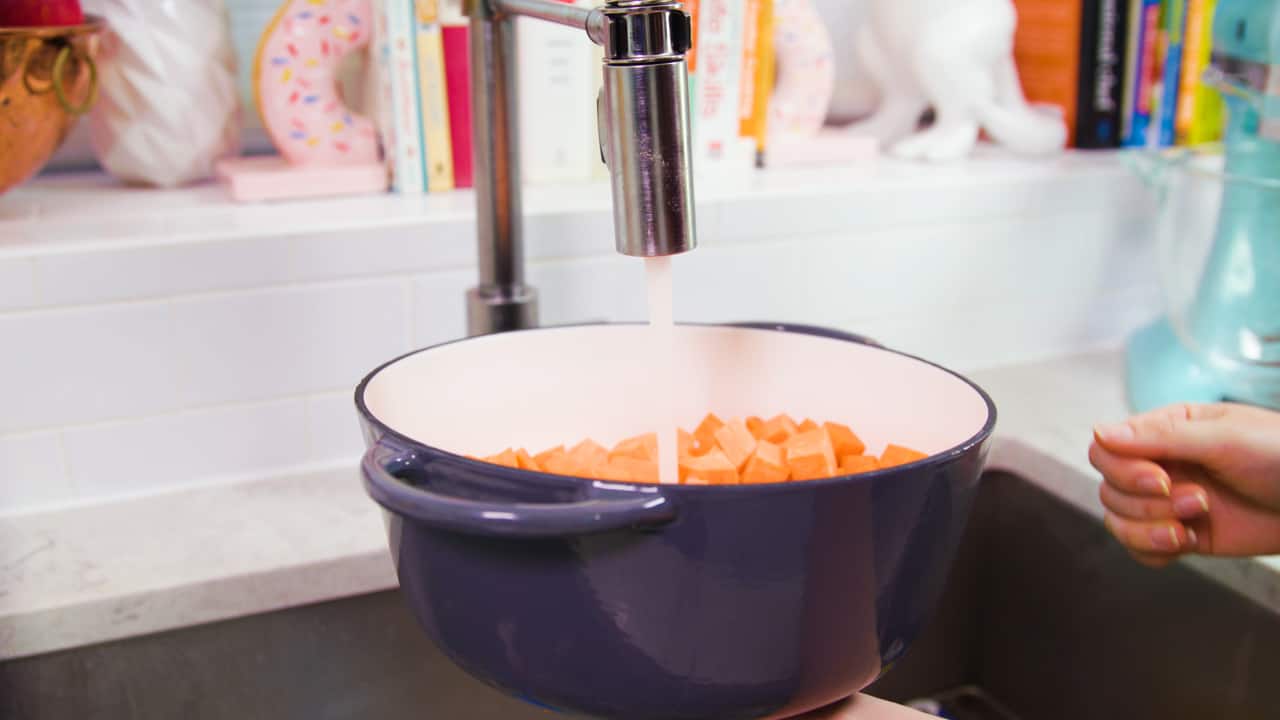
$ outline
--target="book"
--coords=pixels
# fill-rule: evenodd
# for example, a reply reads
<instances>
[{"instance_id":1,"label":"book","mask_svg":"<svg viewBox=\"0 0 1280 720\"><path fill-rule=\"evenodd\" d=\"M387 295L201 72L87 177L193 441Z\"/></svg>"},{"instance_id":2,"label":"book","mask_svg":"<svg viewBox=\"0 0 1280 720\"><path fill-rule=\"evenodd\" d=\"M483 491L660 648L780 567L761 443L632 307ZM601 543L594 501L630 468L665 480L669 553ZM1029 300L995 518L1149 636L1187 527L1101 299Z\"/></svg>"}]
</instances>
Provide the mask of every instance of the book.
<instances>
[{"instance_id":1,"label":"book","mask_svg":"<svg viewBox=\"0 0 1280 720\"><path fill-rule=\"evenodd\" d=\"M1055 105L1060 108L1068 127L1068 137L1074 139L1077 133L1082 27L1082 3L1056 0L1014 0L1019 20L1016 29L1014 41L1015 62L1028 100L1033 103Z\"/></svg>"},{"instance_id":2,"label":"book","mask_svg":"<svg viewBox=\"0 0 1280 720\"><path fill-rule=\"evenodd\" d=\"M1098 149L1119 147L1122 123L1124 56L1128 10L1121 7L1121 0L1085 0L1082 9L1080 62L1077 119L1075 146L1079 148Z\"/></svg>"},{"instance_id":3,"label":"book","mask_svg":"<svg viewBox=\"0 0 1280 720\"><path fill-rule=\"evenodd\" d=\"M1176 142L1176 117L1184 49L1187 0L1165 0L1162 24L1165 37L1165 47L1160 95L1156 118L1156 145L1160 147L1172 147Z\"/></svg>"},{"instance_id":4,"label":"book","mask_svg":"<svg viewBox=\"0 0 1280 720\"><path fill-rule=\"evenodd\" d=\"M752 141L755 152L755 165L763 168L767 142L769 102L772 92L776 60L774 40L774 0L748 0L744 41L744 52L742 94L740 105L740 135Z\"/></svg>"},{"instance_id":5,"label":"book","mask_svg":"<svg viewBox=\"0 0 1280 720\"><path fill-rule=\"evenodd\" d=\"M411 28L413 7L410 0L376 0L374 16L378 50L382 101L379 115L383 121L383 137L387 160L391 170L391 185L395 192L407 194L422 193L425 189L422 160L420 106L417 101L416 72Z\"/></svg>"},{"instance_id":6,"label":"book","mask_svg":"<svg viewBox=\"0 0 1280 720\"><path fill-rule=\"evenodd\" d=\"M521 135L521 162L524 182L534 184L587 182L595 175L594 163L600 163L598 145L586 141L596 134L595 111L596 105L594 72L590 70L593 43L584 37L582 30L535 19L522 17L515 20L518 34L518 82L520 88L517 113ZM573 5L573 0L556 0Z\"/></svg>"},{"instance_id":7,"label":"book","mask_svg":"<svg viewBox=\"0 0 1280 720\"><path fill-rule=\"evenodd\" d=\"M1126 142L1132 132L1134 112L1136 105L1137 88L1142 61L1141 50L1142 18L1143 0L1128 0L1127 10L1129 14L1126 29L1121 130L1121 143Z\"/></svg>"},{"instance_id":8,"label":"book","mask_svg":"<svg viewBox=\"0 0 1280 720\"><path fill-rule=\"evenodd\" d=\"M1136 76L1129 92L1133 105L1132 117L1123 145L1130 147L1146 147L1149 143L1155 89L1160 72L1159 60L1160 42L1159 26L1160 20L1160 0L1134 0L1140 9L1136 30L1137 43L1136 60Z\"/></svg>"},{"instance_id":9,"label":"book","mask_svg":"<svg viewBox=\"0 0 1280 720\"><path fill-rule=\"evenodd\" d=\"M1213 43L1213 18L1217 4L1216 0L1189 0L1188 4L1183 69L1181 77L1175 129L1177 142L1184 145L1190 145L1213 142L1221 138L1223 118L1223 101L1217 90L1205 85L1203 79L1210 62Z\"/></svg>"},{"instance_id":10,"label":"book","mask_svg":"<svg viewBox=\"0 0 1280 720\"><path fill-rule=\"evenodd\" d=\"M744 3L733 0L701 0L699 4L699 19L697 61L697 113L695 117L693 162L696 172L713 172L734 168L744 146L740 133L741 58L743 53Z\"/></svg>"},{"instance_id":11,"label":"book","mask_svg":"<svg viewBox=\"0 0 1280 720\"><path fill-rule=\"evenodd\" d=\"M448 101L454 184L458 188L469 188L474 187L470 74L469 22L459 12L452 14L442 11L442 41Z\"/></svg>"},{"instance_id":12,"label":"book","mask_svg":"<svg viewBox=\"0 0 1280 720\"><path fill-rule=\"evenodd\" d=\"M427 192L449 191L454 188L452 148L448 95L446 84L442 30L436 0L414 0L414 42L417 98L420 110L421 143L422 149L421 158Z\"/></svg>"}]
</instances>

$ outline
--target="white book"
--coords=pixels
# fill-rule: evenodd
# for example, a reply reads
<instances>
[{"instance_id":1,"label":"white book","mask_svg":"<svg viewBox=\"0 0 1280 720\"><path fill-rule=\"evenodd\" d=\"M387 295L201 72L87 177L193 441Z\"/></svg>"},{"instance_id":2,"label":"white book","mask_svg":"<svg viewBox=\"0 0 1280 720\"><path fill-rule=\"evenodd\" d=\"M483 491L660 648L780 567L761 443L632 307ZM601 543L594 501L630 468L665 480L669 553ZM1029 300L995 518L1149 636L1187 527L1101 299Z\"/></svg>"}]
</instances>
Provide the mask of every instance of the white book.
<instances>
[{"instance_id":1,"label":"white book","mask_svg":"<svg viewBox=\"0 0 1280 720\"><path fill-rule=\"evenodd\" d=\"M375 0L375 51L380 73L381 101L379 111L386 156L391 169L393 191L405 194L419 194L425 191L420 104L418 96L412 0Z\"/></svg>"},{"instance_id":2,"label":"white book","mask_svg":"<svg viewBox=\"0 0 1280 720\"><path fill-rule=\"evenodd\" d=\"M597 132L594 117L596 80L590 68L593 44L582 30L528 18L518 18L518 80L520 88L519 111L522 168L524 182L531 184L586 182L596 176L595 164L599 164L599 149L588 141Z\"/></svg>"},{"instance_id":3,"label":"white book","mask_svg":"<svg viewBox=\"0 0 1280 720\"><path fill-rule=\"evenodd\" d=\"M693 120L695 149L693 159L695 171L699 174L741 170L749 165L748 143L741 138L739 111L742 90L741 83L743 53L745 0L701 0L699 10L697 81L694 85L697 97L693 105L697 112Z\"/></svg>"}]
</instances>

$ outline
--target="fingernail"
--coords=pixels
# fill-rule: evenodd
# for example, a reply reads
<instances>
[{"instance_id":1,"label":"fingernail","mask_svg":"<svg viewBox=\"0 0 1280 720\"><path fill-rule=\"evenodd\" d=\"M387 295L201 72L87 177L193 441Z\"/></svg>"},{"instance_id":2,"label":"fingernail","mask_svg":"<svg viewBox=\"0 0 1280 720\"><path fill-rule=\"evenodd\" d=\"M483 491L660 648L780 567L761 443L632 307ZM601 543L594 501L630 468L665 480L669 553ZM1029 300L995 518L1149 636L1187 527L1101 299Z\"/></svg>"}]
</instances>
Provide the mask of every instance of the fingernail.
<instances>
[{"instance_id":1,"label":"fingernail","mask_svg":"<svg viewBox=\"0 0 1280 720\"><path fill-rule=\"evenodd\" d=\"M1186 530L1187 534L1187 543L1189 549L1194 549L1198 548L1198 536L1192 528L1188 527Z\"/></svg>"},{"instance_id":2,"label":"fingernail","mask_svg":"<svg viewBox=\"0 0 1280 720\"><path fill-rule=\"evenodd\" d=\"M1209 512L1209 507L1207 497L1202 493L1194 493L1196 494L1181 497L1174 500L1173 505L1176 514L1181 518L1191 518L1200 516Z\"/></svg>"},{"instance_id":3,"label":"fingernail","mask_svg":"<svg viewBox=\"0 0 1280 720\"><path fill-rule=\"evenodd\" d=\"M1152 494L1158 494L1168 497L1171 493L1169 482L1165 477L1157 475L1145 475L1138 478L1137 483L1138 488L1145 493Z\"/></svg>"},{"instance_id":4,"label":"fingernail","mask_svg":"<svg viewBox=\"0 0 1280 720\"><path fill-rule=\"evenodd\" d=\"M1181 544L1178 538L1176 530L1171 526L1153 528L1150 532L1150 536L1154 546L1158 549L1171 551L1179 549Z\"/></svg>"},{"instance_id":5,"label":"fingernail","mask_svg":"<svg viewBox=\"0 0 1280 720\"><path fill-rule=\"evenodd\" d=\"M1121 442L1132 440L1134 436L1133 429L1127 424L1122 423L1114 425L1100 425L1095 427L1095 434L1100 438L1106 441Z\"/></svg>"}]
</instances>

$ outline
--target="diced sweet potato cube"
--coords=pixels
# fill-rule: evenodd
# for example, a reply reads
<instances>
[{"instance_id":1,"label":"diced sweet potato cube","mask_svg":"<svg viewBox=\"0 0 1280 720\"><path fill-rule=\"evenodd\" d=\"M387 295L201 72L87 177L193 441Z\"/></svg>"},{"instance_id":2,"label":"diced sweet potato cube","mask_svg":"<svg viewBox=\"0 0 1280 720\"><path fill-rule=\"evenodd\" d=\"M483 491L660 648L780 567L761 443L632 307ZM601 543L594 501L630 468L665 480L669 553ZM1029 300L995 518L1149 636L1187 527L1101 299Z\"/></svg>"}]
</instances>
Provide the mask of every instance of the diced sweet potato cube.
<instances>
[{"instance_id":1,"label":"diced sweet potato cube","mask_svg":"<svg viewBox=\"0 0 1280 720\"><path fill-rule=\"evenodd\" d=\"M733 420L717 430L715 434L716 444L738 471L744 467L755 451L757 444L757 440L751 433L744 422L739 420Z\"/></svg>"},{"instance_id":2,"label":"diced sweet potato cube","mask_svg":"<svg viewBox=\"0 0 1280 720\"><path fill-rule=\"evenodd\" d=\"M489 457L485 460L490 463L513 468L519 468L517 457L515 452L509 448L498 454Z\"/></svg>"},{"instance_id":3,"label":"diced sweet potato cube","mask_svg":"<svg viewBox=\"0 0 1280 720\"><path fill-rule=\"evenodd\" d=\"M695 454L696 446L696 441L692 434L682 429L677 429L677 453L678 457L691 456Z\"/></svg>"},{"instance_id":4,"label":"diced sweet potato cube","mask_svg":"<svg viewBox=\"0 0 1280 720\"><path fill-rule=\"evenodd\" d=\"M781 414L765 422L760 438L776 444L783 444L798 431L794 421L787 414Z\"/></svg>"},{"instance_id":5,"label":"diced sweet potato cube","mask_svg":"<svg viewBox=\"0 0 1280 720\"><path fill-rule=\"evenodd\" d=\"M581 476L585 474L584 469L569 456L562 448L557 448L558 452L552 451L536 456L536 460L540 458L539 463L544 472L560 475L575 476Z\"/></svg>"},{"instance_id":6,"label":"diced sweet potato cube","mask_svg":"<svg viewBox=\"0 0 1280 720\"><path fill-rule=\"evenodd\" d=\"M593 477L599 474L601 468L608 463L608 450L591 439L586 439L571 449L568 454L573 463L582 468L583 472Z\"/></svg>"},{"instance_id":7,"label":"diced sweet potato cube","mask_svg":"<svg viewBox=\"0 0 1280 720\"><path fill-rule=\"evenodd\" d=\"M541 467L545 468L548 459L554 456L563 455L567 452L562 444L544 451L534 456L534 461Z\"/></svg>"},{"instance_id":8,"label":"diced sweet potato cube","mask_svg":"<svg viewBox=\"0 0 1280 720\"><path fill-rule=\"evenodd\" d=\"M519 448L515 454L517 462L519 468L527 470L540 471L541 467L529 453L525 448Z\"/></svg>"},{"instance_id":9,"label":"diced sweet potato cube","mask_svg":"<svg viewBox=\"0 0 1280 720\"><path fill-rule=\"evenodd\" d=\"M885 468L903 465L927 458L928 455L906 447L893 444L889 444L883 452L879 460L880 466Z\"/></svg>"},{"instance_id":10,"label":"diced sweet potato cube","mask_svg":"<svg viewBox=\"0 0 1280 720\"><path fill-rule=\"evenodd\" d=\"M811 419L806 419L798 425L798 432L807 432L818 429L819 425Z\"/></svg>"},{"instance_id":11,"label":"diced sweet potato cube","mask_svg":"<svg viewBox=\"0 0 1280 720\"><path fill-rule=\"evenodd\" d=\"M693 435L697 443L697 448L703 451L707 451L716 445L715 433L719 429L724 426L724 422L713 413L709 413L702 421L694 431Z\"/></svg>"},{"instance_id":12,"label":"diced sweet potato cube","mask_svg":"<svg viewBox=\"0 0 1280 720\"><path fill-rule=\"evenodd\" d=\"M658 464L655 460L633 458L628 456L618 456L610 460L608 464L610 479L626 482L658 484L659 480Z\"/></svg>"},{"instance_id":13,"label":"diced sweet potato cube","mask_svg":"<svg viewBox=\"0 0 1280 720\"><path fill-rule=\"evenodd\" d=\"M707 454L700 456L691 456L680 459L679 470L681 481L686 483L690 479L700 479L711 485L735 485L739 483L739 477L736 469L722 451L717 448L713 448Z\"/></svg>"},{"instance_id":14,"label":"diced sweet potato cube","mask_svg":"<svg viewBox=\"0 0 1280 720\"><path fill-rule=\"evenodd\" d=\"M745 424L753 436L758 440L762 437L765 425L764 420L756 416L751 416L746 419Z\"/></svg>"},{"instance_id":15,"label":"diced sweet potato cube","mask_svg":"<svg viewBox=\"0 0 1280 720\"><path fill-rule=\"evenodd\" d=\"M840 473L850 475L873 471L879 468L879 463L876 457L872 456L857 454L850 454L842 456L840 464Z\"/></svg>"},{"instance_id":16,"label":"diced sweet potato cube","mask_svg":"<svg viewBox=\"0 0 1280 720\"><path fill-rule=\"evenodd\" d=\"M861 439L847 426L832 422L826 422L822 425L830 437L836 455L842 458L848 455L862 455L866 448Z\"/></svg>"},{"instance_id":17,"label":"diced sweet potato cube","mask_svg":"<svg viewBox=\"0 0 1280 720\"><path fill-rule=\"evenodd\" d=\"M742 484L753 484L778 483L787 481L790 476L790 470L785 461L785 452L781 447L767 441L760 441L757 446L755 454L749 459L742 474Z\"/></svg>"},{"instance_id":18,"label":"diced sweet potato cube","mask_svg":"<svg viewBox=\"0 0 1280 720\"><path fill-rule=\"evenodd\" d=\"M697 485L704 486L712 484L703 478L694 476L695 477L689 477L682 481L684 485Z\"/></svg>"},{"instance_id":19,"label":"diced sweet potato cube","mask_svg":"<svg viewBox=\"0 0 1280 720\"><path fill-rule=\"evenodd\" d=\"M619 457L628 457L643 460L657 460L658 446L657 433L649 433L626 439L618 443L609 454L609 460Z\"/></svg>"},{"instance_id":20,"label":"diced sweet potato cube","mask_svg":"<svg viewBox=\"0 0 1280 720\"><path fill-rule=\"evenodd\" d=\"M836 460L829 436L823 429L820 428L795 435L786 443L787 461L793 480L807 480L831 477L837 472Z\"/></svg>"}]
</instances>

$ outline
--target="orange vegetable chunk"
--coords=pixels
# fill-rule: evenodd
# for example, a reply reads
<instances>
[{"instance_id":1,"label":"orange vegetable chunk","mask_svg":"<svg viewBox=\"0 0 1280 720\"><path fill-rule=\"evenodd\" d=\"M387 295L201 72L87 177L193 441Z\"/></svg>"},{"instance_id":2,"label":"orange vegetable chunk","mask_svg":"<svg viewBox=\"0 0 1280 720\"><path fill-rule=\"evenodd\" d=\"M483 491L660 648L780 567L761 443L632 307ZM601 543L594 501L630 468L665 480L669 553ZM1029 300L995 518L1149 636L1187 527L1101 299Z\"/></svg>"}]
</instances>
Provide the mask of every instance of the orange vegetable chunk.
<instances>
[{"instance_id":1,"label":"orange vegetable chunk","mask_svg":"<svg viewBox=\"0 0 1280 720\"><path fill-rule=\"evenodd\" d=\"M618 456L610 460L608 464L610 477L608 478L625 482L659 484L659 479L658 463L654 460L633 458L628 456Z\"/></svg>"},{"instance_id":2,"label":"orange vegetable chunk","mask_svg":"<svg viewBox=\"0 0 1280 720\"><path fill-rule=\"evenodd\" d=\"M757 440L751 433L744 422L739 420L733 420L717 430L715 434L716 443L739 472L756 451Z\"/></svg>"},{"instance_id":3,"label":"orange vegetable chunk","mask_svg":"<svg viewBox=\"0 0 1280 720\"><path fill-rule=\"evenodd\" d=\"M818 424L811 419L805 419L798 427L798 432L808 432L819 428Z\"/></svg>"},{"instance_id":4,"label":"orange vegetable chunk","mask_svg":"<svg viewBox=\"0 0 1280 720\"><path fill-rule=\"evenodd\" d=\"M651 460L656 462L658 454L658 442L656 433L647 433L620 441L609 454L609 460L619 457L628 457L643 460Z\"/></svg>"},{"instance_id":5,"label":"orange vegetable chunk","mask_svg":"<svg viewBox=\"0 0 1280 720\"><path fill-rule=\"evenodd\" d=\"M717 430L724 426L724 422L713 413L709 413L693 432L699 450L706 451L716 446L716 441L715 434Z\"/></svg>"},{"instance_id":6,"label":"orange vegetable chunk","mask_svg":"<svg viewBox=\"0 0 1280 720\"><path fill-rule=\"evenodd\" d=\"M548 459L554 456L563 455L567 452L562 444L544 451L534 456L534 461L540 466L545 467Z\"/></svg>"},{"instance_id":7,"label":"orange vegetable chunk","mask_svg":"<svg viewBox=\"0 0 1280 720\"><path fill-rule=\"evenodd\" d=\"M559 447L535 457L544 472L558 475L579 476L585 474L585 469L579 466L562 447Z\"/></svg>"},{"instance_id":8,"label":"orange vegetable chunk","mask_svg":"<svg viewBox=\"0 0 1280 720\"><path fill-rule=\"evenodd\" d=\"M786 414L781 414L765 422L763 427L761 438L770 442L777 444L783 444L797 432L797 427L794 421Z\"/></svg>"},{"instance_id":9,"label":"orange vegetable chunk","mask_svg":"<svg viewBox=\"0 0 1280 720\"><path fill-rule=\"evenodd\" d=\"M678 457L692 456L704 454L706 452L699 452L696 440L692 434L680 428L677 432L677 437Z\"/></svg>"},{"instance_id":10,"label":"orange vegetable chunk","mask_svg":"<svg viewBox=\"0 0 1280 720\"><path fill-rule=\"evenodd\" d=\"M807 480L831 477L838 471L833 448L829 437L825 431L820 428L793 436L786 444L787 460L793 480Z\"/></svg>"},{"instance_id":11,"label":"orange vegetable chunk","mask_svg":"<svg viewBox=\"0 0 1280 720\"><path fill-rule=\"evenodd\" d=\"M585 473L593 475L598 473L608 462L608 450L591 439L586 439L568 451L569 457L574 463L582 468Z\"/></svg>"},{"instance_id":12,"label":"orange vegetable chunk","mask_svg":"<svg viewBox=\"0 0 1280 720\"><path fill-rule=\"evenodd\" d=\"M843 474L852 475L872 471L879 468L879 463L876 457L858 454L851 454L842 456L840 464L840 472Z\"/></svg>"},{"instance_id":13,"label":"orange vegetable chunk","mask_svg":"<svg viewBox=\"0 0 1280 720\"><path fill-rule=\"evenodd\" d=\"M719 448L714 448L705 455L680 458L679 468L681 480L687 484L689 479L697 479L711 485L734 485L739 484L739 477L736 469L725 454Z\"/></svg>"},{"instance_id":14,"label":"orange vegetable chunk","mask_svg":"<svg viewBox=\"0 0 1280 720\"><path fill-rule=\"evenodd\" d=\"M822 425L830 437L836 455L842 458L848 455L862 455L866 448L861 439L847 426L832 422L826 422Z\"/></svg>"},{"instance_id":15,"label":"orange vegetable chunk","mask_svg":"<svg viewBox=\"0 0 1280 720\"><path fill-rule=\"evenodd\" d=\"M541 467L529 453L525 448L519 448L515 454L517 462L519 468L527 470L540 471Z\"/></svg>"},{"instance_id":16,"label":"orange vegetable chunk","mask_svg":"<svg viewBox=\"0 0 1280 720\"><path fill-rule=\"evenodd\" d=\"M742 475L742 484L755 484L778 483L787 481L790 476L790 470L785 461L785 451L778 445L762 440L757 445L756 451L748 461Z\"/></svg>"},{"instance_id":17,"label":"orange vegetable chunk","mask_svg":"<svg viewBox=\"0 0 1280 720\"><path fill-rule=\"evenodd\" d=\"M879 460L880 466L885 468L903 465L927 458L927 454L902 446L893 444L889 444L883 452Z\"/></svg>"},{"instance_id":18,"label":"orange vegetable chunk","mask_svg":"<svg viewBox=\"0 0 1280 720\"><path fill-rule=\"evenodd\" d=\"M765 424L761 418L756 416L751 416L746 419L745 424L754 437L758 440L762 437Z\"/></svg>"},{"instance_id":19,"label":"orange vegetable chunk","mask_svg":"<svg viewBox=\"0 0 1280 720\"><path fill-rule=\"evenodd\" d=\"M512 468L519 468L517 457L515 452L509 448L498 454L485 459L487 462Z\"/></svg>"}]
</instances>

